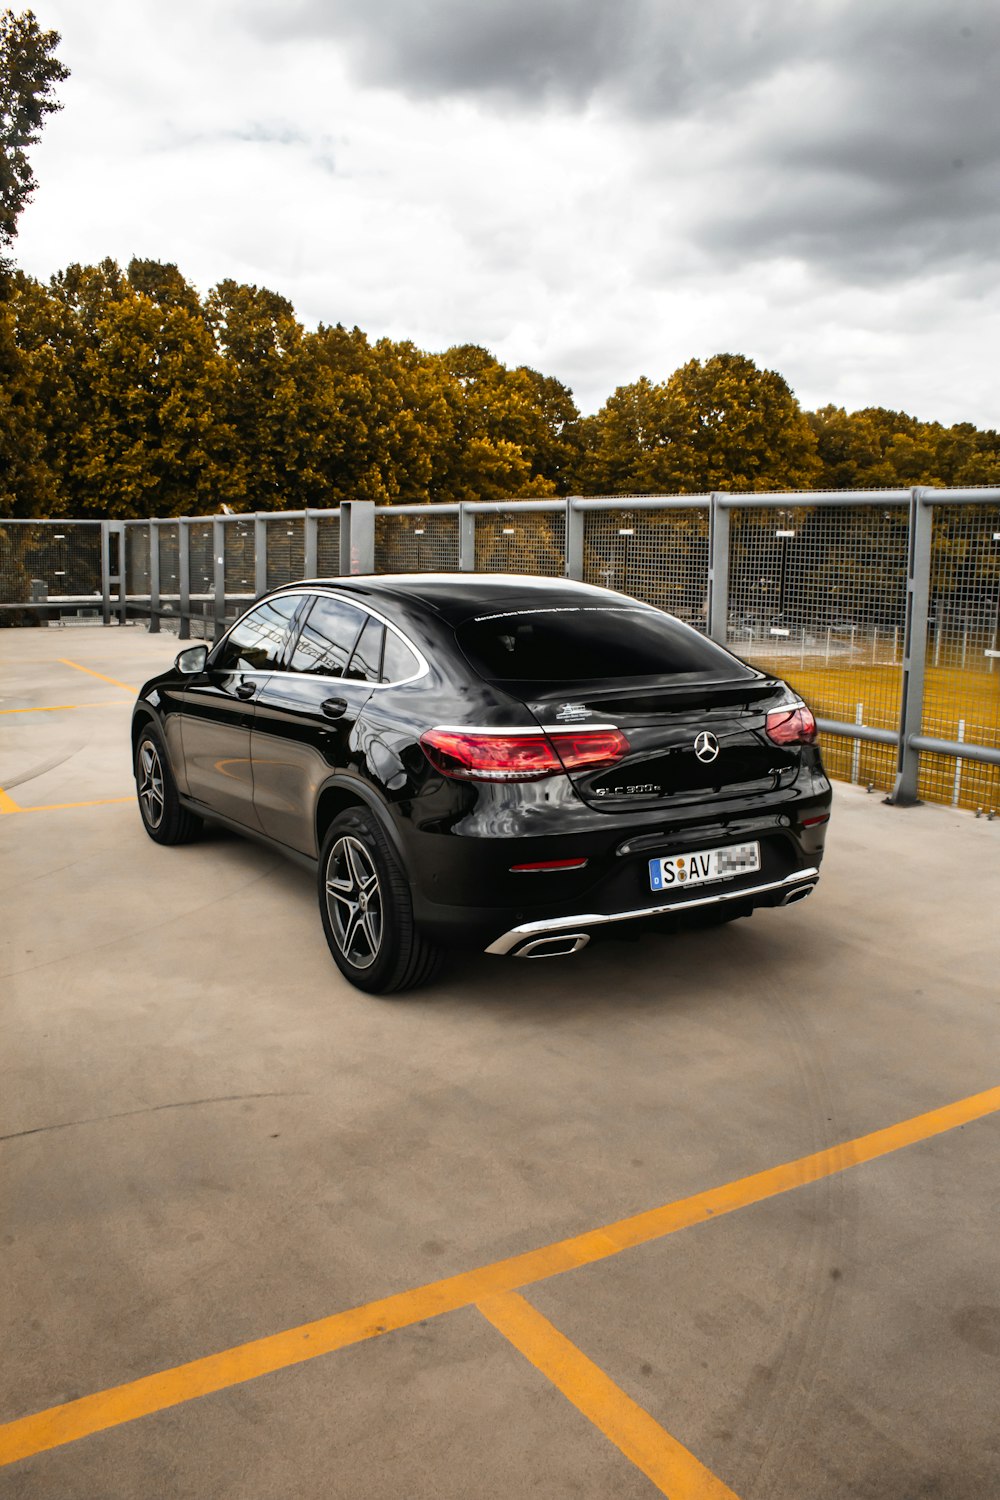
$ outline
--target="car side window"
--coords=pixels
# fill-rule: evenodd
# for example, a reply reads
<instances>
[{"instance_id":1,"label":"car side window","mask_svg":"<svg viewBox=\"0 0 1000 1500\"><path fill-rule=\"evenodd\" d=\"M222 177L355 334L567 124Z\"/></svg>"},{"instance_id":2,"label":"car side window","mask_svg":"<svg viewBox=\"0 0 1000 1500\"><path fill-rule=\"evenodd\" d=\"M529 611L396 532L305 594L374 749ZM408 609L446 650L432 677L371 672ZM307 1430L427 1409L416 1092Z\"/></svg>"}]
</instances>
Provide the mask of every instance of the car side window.
<instances>
[{"instance_id":1,"label":"car side window","mask_svg":"<svg viewBox=\"0 0 1000 1500\"><path fill-rule=\"evenodd\" d=\"M301 630L289 666L291 671L311 675L342 677L367 617L362 610L341 600L330 597L317 597Z\"/></svg>"},{"instance_id":2,"label":"car side window","mask_svg":"<svg viewBox=\"0 0 1000 1500\"><path fill-rule=\"evenodd\" d=\"M411 650L393 631L387 630L383 658L381 681L385 683L399 682L414 677L420 669L419 661Z\"/></svg>"},{"instance_id":3,"label":"car side window","mask_svg":"<svg viewBox=\"0 0 1000 1500\"><path fill-rule=\"evenodd\" d=\"M385 626L373 617L368 616L344 676L352 680L378 683L380 679L383 637L385 633Z\"/></svg>"},{"instance_id":4,"label":"car side window","mask_svg":"<svg viewBox=\"0 0 1000 1500\"><path fill-rule=\"evenodd\" d=\"M278 668L291 623L299 603L300 596L281 596L264 602L253 610L231 630L217 655L211 661L211 669L224 672L272 671Z\"/></svg>"}]
</instances>

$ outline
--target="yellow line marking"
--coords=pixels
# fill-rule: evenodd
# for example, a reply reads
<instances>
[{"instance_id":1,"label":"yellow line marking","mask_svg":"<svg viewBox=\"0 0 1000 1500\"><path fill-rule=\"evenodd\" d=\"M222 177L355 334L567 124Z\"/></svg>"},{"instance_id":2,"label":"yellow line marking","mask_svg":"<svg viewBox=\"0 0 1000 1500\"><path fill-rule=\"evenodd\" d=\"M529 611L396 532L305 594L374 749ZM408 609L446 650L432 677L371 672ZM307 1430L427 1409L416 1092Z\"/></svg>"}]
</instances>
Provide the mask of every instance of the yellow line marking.
<instances>
[{"instance_id":1,"label":"yellow line marking","mask_svg":"<svg viewBox=\"0 0 1000 1500\"><path fill-rule=\"evenodd\" d=\"M671 1500L739 1500L733 1492L611 1380L597 1365L519 1294L512 1292L485 1299L476 1305L484 1317L586 1417Z\"/></svg>"},{"instance_id":2,"label":"yellow line marking","mask_svg":"<svg viewBox=\"0 0 1000 1500\"><path fill-rule=\"evenodd\" d=\"M7 792L0 788L0 815L16 813L22 810L20 806L11 798Z\"/></svg>"},{"instance_id":3,"label":"yellow line marking","mask_svg":"<svg viewBox=\"0 0 1000 1500\"><path fill-rule=\"evenodd\" d=\"M20 806L14 810L24 813L44 812L112 804L129 803L134 802L134 796L127 796L68 802L57 804L50 804L26 806Z\"/></svg>"},{"instance_id":4,"label":"yellow line marking","mask_svg":"<svg viewBox=\"0 0 1000 1500\"><path fill-rule=\"evenodd\" d=\"M134 685L130 685L77 663L68 659L60 658L59 662L106 682L121 688L130 693L134 693L138 690Z\"/></svg>"},{"instance_id":5,"label":"yellow line marking","mask_svg":"<svg viewBox=\"0 0 1000 1500\"><path fill-rule=\"evenodd\" d=\"M1000 1111L1000 1085L856 1139L584 1233L509 1258L274 1334L0 1425L0 1466L88 1435L416 1323L606 1258L632 1247L819 1180Z\"/></svg>"},{"instance_id":6,"label":"yellow line marking","mask_svg":"<svg viewBox=\"0 0 1000 1500\"><path fill-rule=\"evenodd\" d=\"M104 700L85 704L61 704L0 710L0 715L5 715L48 712L112 706L123 707L122 700Z\"/></svg>"}]
</instances>

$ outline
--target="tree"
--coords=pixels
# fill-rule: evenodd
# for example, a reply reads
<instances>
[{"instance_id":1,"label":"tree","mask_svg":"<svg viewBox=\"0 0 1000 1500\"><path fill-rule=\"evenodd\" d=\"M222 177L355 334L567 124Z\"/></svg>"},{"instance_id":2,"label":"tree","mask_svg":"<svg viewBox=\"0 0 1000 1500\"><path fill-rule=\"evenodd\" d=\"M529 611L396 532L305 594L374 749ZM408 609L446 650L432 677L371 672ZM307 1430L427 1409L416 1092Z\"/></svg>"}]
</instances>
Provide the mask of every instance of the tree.
<instances>
[{"instance_id":1,"label":"tree","mask_svg":"<svg viewBox=\"0 0 1000 1500\"><path fill-rule=\"evenodd\" d=\"M703 363L693 359L672 374L666 385L666 397L678 436L675 466L681 492L723 490L755 492L809 488L820 476L814 433L783 377L775 371L759 370L752 360L742 355L718 354Z\"/></svg>"},{"instance_id":2,"label":"tree","mask_svg":"<svg viewBox=\"0 0 1000 1500\"><path fill-rule=\"evenodd\" d=\"M338 442L333 427L337 408L330 368L316 339L306 339L289 301L270 290L226 279L209 293L205 310L225 367L225 412L235 438L236 481L242 509L258 511L331 505L330 460Z\"/></svg>"},{"instance_id":3,"label":"tree","mask_svg":"<svg viewBox=\"0 0 1000 1500\"><path fill-rule=\"evenodd\" d=\"M31 517L56 514L64 509L59 499L53 474L46 460L44 426L44 406L41 398L41 375L18 344L16 315L11 305L0 302L0 515L11 517Z\"/></svg>"},{"instance_id":4,"label":"tree","mask_svg":"<svg viewBox=\"0 0 1000 1500\"><path fill-rule=\"evenodd\" d=\"M637 495L673 492L677 488L676 447L680 435L665 384L652 382L644 376L634 383L618 387L598 413L580 423L582 447L576 478L577 485L584 493Z\"/></svg>"},{"instance_id":5,"label":"tree","mask_svg":"<svg viewBox=\"0 0 1000 1500\"><path fill-rule=\"evenodd\" d=\"M45 117L63 107L54 97L54 87L69 76L69 71L54 55L60 40L58 33L41 31L31 9L18 16L8 9L0 15L0 251L13 243L19 216L34 192L36 183L27 155L27 148L38 142Z\"/></svg>"}]
</instances>

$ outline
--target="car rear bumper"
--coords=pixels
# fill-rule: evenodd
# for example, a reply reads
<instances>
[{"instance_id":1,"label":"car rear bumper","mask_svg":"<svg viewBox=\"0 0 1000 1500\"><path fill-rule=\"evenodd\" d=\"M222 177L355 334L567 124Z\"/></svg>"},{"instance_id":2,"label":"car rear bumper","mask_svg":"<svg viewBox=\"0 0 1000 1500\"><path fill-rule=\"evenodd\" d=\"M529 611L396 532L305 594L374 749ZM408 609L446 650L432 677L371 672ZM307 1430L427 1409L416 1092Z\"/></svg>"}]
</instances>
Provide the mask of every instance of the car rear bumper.
<instances>
[{"instance_id":1,"label":"car rear bumper","mask_svg":"<svg viewBox=\"0 0 1000 1500\"><path fill-rule=\"evenodd\" d=\"M749 887L719 890L705 895L637 909L556 917L520 924L509 929L487 946L485 951L490 954L532 957L553 956L574 951L588 940L591 929L617 923L668 915L679 915L694 909L715 906L730 902L748 903L754 906L786 905L805 898L811 893L819 878L819 869L812 867L798 869L780 879ZM545 939L562 939L562 945L551 944L545 952ZM571 946L570 940L578 937L584 940Z\"/></svg>"}]
</instances>

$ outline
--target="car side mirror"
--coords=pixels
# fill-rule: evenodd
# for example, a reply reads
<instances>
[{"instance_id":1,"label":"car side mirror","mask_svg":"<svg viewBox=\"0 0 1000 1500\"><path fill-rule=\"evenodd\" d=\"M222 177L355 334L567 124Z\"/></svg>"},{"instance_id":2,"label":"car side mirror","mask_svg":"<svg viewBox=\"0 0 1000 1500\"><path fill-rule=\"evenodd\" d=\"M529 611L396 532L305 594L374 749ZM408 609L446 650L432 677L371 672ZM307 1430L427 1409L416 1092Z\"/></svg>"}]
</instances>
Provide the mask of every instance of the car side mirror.
<instances>
[{"instance_id":1,"label":"car side mirror","mask_svg":"<svg viewBox=\"0 0 1000 1500\"><path fill-rule=\"evenodd\" d=\"M197 675L205 671L208 654L208 646L204 644L199 644L180 651L175 660L175 667L183 675Z\"/></svg>"}]
</instances>

